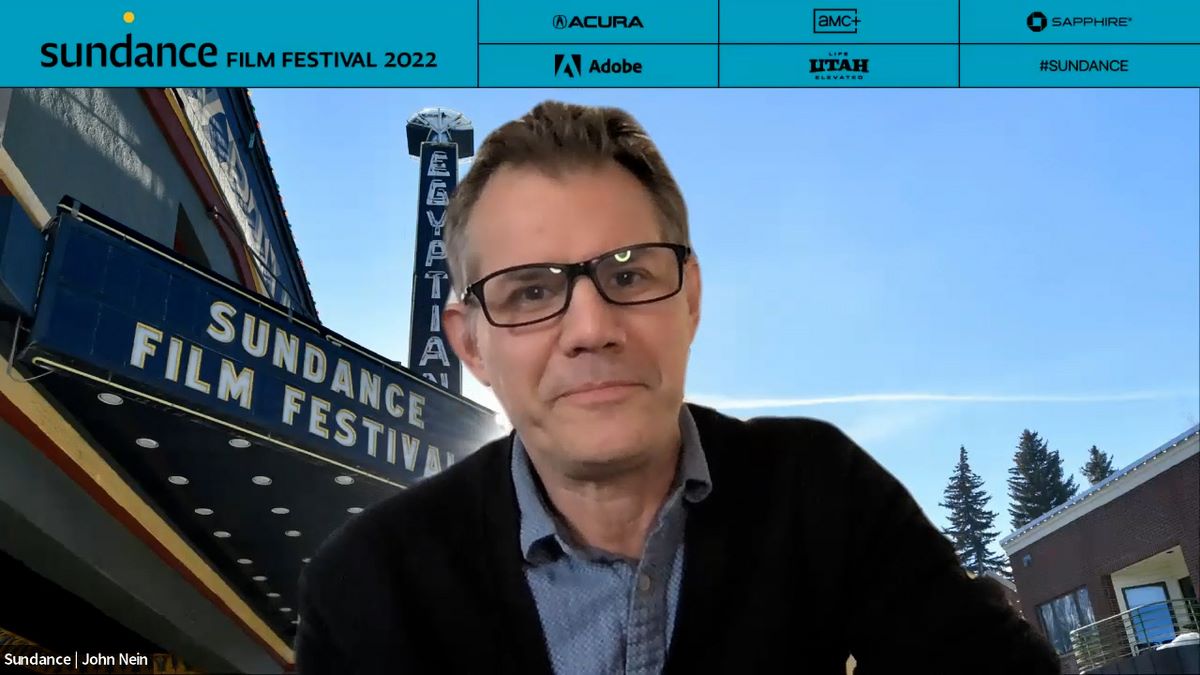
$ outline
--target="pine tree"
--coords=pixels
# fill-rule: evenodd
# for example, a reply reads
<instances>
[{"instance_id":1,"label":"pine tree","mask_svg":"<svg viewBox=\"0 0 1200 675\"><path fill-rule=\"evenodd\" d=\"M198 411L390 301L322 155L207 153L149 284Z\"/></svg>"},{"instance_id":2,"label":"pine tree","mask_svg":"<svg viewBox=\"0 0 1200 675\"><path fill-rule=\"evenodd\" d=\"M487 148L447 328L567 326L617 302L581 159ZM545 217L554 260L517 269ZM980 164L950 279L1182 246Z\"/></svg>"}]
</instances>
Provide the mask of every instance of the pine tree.
<instances>
[{"instance_id":1,"label":"pine tree","mask_svg":"<svg viewBox=\"0 0 1200 675\"><path fill-rule=\"evenodd\" d=\"M1026 429L1022 434L1014 456L1014 466L1009 469L1008 488L1011 503L1009 509L1013 527L1018 529L1073 497L1079 489L1073 477L1064 478L1062 459L1057 451L1049 451L1046 442L1037 433Z\"/></svg>"},{"instance_id":2,"label":"pine tree","mask_svg":"<svg viewBox=\"0 0 1200 675\"><path fill-rule=\"evenodd\" d=\"M983 480L971 470L965 447L960 447L959 459L944 493L944 501L938 505L950 510L950 527L942 531L952 541L963 567L980 576L989 569L1003 574L1006 566L1006 560L990 548L999 534L993 528L997 514L986 509L990 498L983 489Z\"/></svg>"},{"instance_id":3,"label":"pine tree","mask_svg":"<svg viewBox=\"0 0 1200 675\"><path fill-rule=\"evenodd\" d=\"M1089 461L1081 468L1081 474L1088 480L1091 485L1095 485L1109 477L1115 472L1112 466L1112 459L1105 453L1099 450L1094 444L1089 451Z\"/></svg>"}]
</instances>

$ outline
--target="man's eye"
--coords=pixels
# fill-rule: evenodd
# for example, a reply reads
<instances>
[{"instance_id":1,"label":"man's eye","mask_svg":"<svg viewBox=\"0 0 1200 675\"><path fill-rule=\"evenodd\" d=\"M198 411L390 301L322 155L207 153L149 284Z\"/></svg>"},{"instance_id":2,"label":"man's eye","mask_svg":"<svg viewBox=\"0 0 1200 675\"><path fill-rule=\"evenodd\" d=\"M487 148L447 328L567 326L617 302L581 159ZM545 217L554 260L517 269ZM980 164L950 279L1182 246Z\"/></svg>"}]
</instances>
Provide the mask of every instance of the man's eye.
<instances>
[{"instance_id":1,"label":"man's eye","mask_svg":"<svg viewBox=\"0 0 1200 675\"><path fill-rule=\"evenodd\" d=\"M508 304L513 305L536 303L543 302L553 295L552 290L542 285L527 285L516 289L508 295Z\"/></svg>"},{"instance_id":2,"label":"man's eye","mask_svg":"<svg viewBox=\"0 0 1200 675\"><path fill-rule=\"evenodd\" d=\"M620 287L628 287L645 280L645 276L640 270L622 270L613 275L613 284Z\"/></svg>"}]
</instances>

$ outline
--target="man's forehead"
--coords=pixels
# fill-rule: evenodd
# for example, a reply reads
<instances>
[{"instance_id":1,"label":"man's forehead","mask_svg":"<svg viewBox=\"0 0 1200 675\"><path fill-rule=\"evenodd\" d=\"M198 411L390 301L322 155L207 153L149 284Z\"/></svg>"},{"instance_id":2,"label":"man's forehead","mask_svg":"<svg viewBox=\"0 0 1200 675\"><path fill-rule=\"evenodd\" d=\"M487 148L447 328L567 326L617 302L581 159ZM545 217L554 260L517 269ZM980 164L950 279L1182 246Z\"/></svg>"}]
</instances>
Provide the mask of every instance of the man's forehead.
<instances>
[{"instance_id":1,"label":"man's forehead","mask_svg":"<svg viewBox=\"0 0 1200 675\"><path fill-rule=\"evenodd\" d=\"M614 163L612 168L581 168L555 177L524 167L501 169L488 184L472 212L468 226L468 260L475 271L481 274L506 267L534 262L570 262L587 259L621 246L659 240L658 213L649 194L634 177Z\"/></svg>"},{"instance_id":2,"label":"man's forehead","mask_svg":"<svg viewBox=\"0 0 1200 675\"><path fill-rule=\"evenodd\" d=\"M578 206L590 197L597 199L609 196L620 196L622 201L637 197L650 198L648 191L629 171L614 161L609 160L598 164L547 166L528 164L500 166L488 180L480 194L474 210L484 207L493 210L514 205L520 213L529 204L523 200L532 195L540 195L545 206Z\"/></svg>"}]
</instances>

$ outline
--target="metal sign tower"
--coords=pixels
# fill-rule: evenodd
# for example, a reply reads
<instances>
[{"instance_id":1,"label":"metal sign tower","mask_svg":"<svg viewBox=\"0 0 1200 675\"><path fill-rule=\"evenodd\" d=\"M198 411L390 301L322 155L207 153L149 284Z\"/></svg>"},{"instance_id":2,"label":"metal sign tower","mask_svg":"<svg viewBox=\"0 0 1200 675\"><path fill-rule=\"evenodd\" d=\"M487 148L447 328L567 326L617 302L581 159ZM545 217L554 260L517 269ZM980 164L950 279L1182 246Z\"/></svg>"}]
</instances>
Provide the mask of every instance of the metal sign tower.
<instances>
[{"instance_id":1,"label":"metal sign tower","mask_svg":"<svg viewBox=\"0 0 1200 675\"><path fill-rule=\"evenodd\" d=\"M413 277L408 368L430 381L456 394L461 394L461 362L448 346L441 325L441 310L450 293L449 274L443 232L446 205L457 183L459 161L473 155L473 130L470 120L462 114L446 108L425 108L411 116L406 127L409 154L419 159L419 177L416 248Z\"/></svg>"}]
</instances>

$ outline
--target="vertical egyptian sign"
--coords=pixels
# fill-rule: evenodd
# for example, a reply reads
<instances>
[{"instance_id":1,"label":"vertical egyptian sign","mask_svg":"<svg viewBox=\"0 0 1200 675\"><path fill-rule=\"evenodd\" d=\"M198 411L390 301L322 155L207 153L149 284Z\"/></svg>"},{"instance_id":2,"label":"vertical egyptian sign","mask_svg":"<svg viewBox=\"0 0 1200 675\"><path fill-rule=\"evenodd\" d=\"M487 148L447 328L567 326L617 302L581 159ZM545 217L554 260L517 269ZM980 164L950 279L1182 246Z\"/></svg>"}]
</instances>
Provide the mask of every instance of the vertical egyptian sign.
<instances>
[{"instance_id":1,"label":"vertical egyptian sign","mask_svg":"<svg viewBox=\"0 0 1200 675\"><path fill-rule=\"evenodd\" d=\"M456 394L461 393L461 367L459 359L450 349L441 326L441 312L450 292L449 271L443 234L446 207L457 180L458 151L454 143L426 143L420 145L420 171L415 262L414 266L409 368L426 379Z\"/></svg>"},{"instance_id":2,"label":"vertical egyptian sign","mask_svg":"<svg viewBox=\"0 0 1200 675\"><path fill-rule=\"evenodd\" d=\"M417 200L417 232L412 296L408 369L429 381L455 394L461 394L461 364L447 342L441 323L442 310L449 298L451 289L444 231L446 208L457 181L458 161L474 156L474 140L472 123L464 114L448 108L433 107L422 109L410 117L406 126L408 154L419 159L419 180Z\"/></svg>"}]
</instances>

